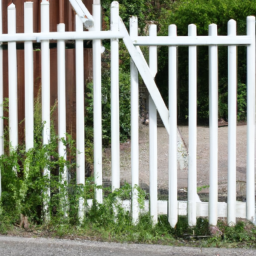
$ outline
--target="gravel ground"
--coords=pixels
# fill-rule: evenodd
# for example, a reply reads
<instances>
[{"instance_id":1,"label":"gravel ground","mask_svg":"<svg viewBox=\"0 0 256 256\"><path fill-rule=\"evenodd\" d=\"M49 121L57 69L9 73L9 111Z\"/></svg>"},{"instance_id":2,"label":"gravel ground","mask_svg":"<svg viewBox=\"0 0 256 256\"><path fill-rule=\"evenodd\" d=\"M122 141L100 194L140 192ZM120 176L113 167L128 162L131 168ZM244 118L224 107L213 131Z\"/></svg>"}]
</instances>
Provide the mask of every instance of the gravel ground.
<instances>
[{"instance_id":1,"label":"gravel ground","mask_svg":"<svg viewBox=\"0 0 256 256\"><path fill-rule=\"evenodd\" d=\"M198 187L206 186L209 185L209 127L198 127L197 132L198 136L197 141L197 181ZM246 184L246 143L247 145L246 133L247 125L243 125L241 126L237 126L237 179L237 196L245 196ZM228 126L218 128L218 156L219 158L218 167L219 193L225 197L227 192L228 151ZM168 190L168 135L164 127L158 127L158 188L161 190ZM140 163L139 168L139 173L140 185L144 188L148 188L149 184L149 130L148 126L141 126L139 136L139 159ZM129 141L120 146L121 151L120 155L121 161L121 165L120 169L121 173L121 181L131 183L131 168L130 145ZM103 177L105 181L111 181L111 149L105 149L103 156ZM178 169L178 185L179 191L186 191L187 185L187 167ZM179 126L179 130L185 145L188 149L188 126ZM208 189L206 188L201 191L201 193L208 193Z\"/></svg>"},{"instance_id":2,"label":"gravel ground","mask_svg":"<svg viewBox=\"0 0 256 256\"><path fill-rule=\"evenodd\" d=\"M137 256L171 255L176 256L245 256L256 255L256 250L238 249L208 248L173 247L169 246L153 245L131 244L106 243L90 241L77 241L52 239L36 238L0 237L0 255L7 256L35 256L33 255L42 256L67 256L71 255L102 256L126 256L130 255Z\"/></svg>"}]
</instances>

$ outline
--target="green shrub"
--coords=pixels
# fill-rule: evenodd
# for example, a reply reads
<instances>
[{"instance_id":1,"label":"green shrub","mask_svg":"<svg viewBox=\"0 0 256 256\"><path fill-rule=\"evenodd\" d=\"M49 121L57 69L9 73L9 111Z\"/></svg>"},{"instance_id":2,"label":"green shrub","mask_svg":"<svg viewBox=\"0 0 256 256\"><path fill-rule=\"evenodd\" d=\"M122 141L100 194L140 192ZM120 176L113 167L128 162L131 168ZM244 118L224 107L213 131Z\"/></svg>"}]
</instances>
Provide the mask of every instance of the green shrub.
<instances>
[{"instance_id":1,"label":"green shrub","mask_svg":"<svg viewBox=\"0 0 256 256\"><path fill-rule=\"evenodd\" d=\"M208 28L209 24L214 23L218 25L218 35L227 35L227 22L231 19L237 20L237 31L238 35L246 35L246 17L252 15L256 15L256 0L250 0L243 1L237 0L211 0L207 1L203 0L182 0L174 2L168 9L162 9L162 14L160 20L160 30L159 35L167 35L169 24L176 24L178 35L188 35L188 24L196 24L197 30L198 35L208 35ZM198 47L198 119L207 119L209 114L208 79L208 47ZM180 118L183 119L188 115L188 47L179 47L178 52L178 72L179 76L178 83L178 93L179 97L178 101ZM219 69L218 67L219 85L219 117L228 118L227 113L227 92L228 88L227 73L227 47L218 47ZM246 83L246 47L238 47L238 120L246 119L246 107L244 86ZM168 67L167 51L167 47L161 47L160 51L159 72L156 79L162 93L166 101L168 100L167 96L168 84L168 73L166 72Z\"/></svg>"}]
</instances>

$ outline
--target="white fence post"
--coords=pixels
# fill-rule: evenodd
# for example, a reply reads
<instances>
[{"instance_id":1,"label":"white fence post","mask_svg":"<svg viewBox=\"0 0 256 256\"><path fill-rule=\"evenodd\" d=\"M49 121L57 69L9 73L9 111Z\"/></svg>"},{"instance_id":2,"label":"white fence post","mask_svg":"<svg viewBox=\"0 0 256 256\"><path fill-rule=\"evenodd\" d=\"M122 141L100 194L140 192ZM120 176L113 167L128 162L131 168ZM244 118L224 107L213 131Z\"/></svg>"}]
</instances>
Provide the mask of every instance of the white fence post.
<instances>
[{"instance_id":1,"label":"white fence post","mask_svg":"<svg viewBox=\"0 0 256 256\"><path fill-rule=\"evenodd\" d=\"M247 188L246 186L247 192L246 201L247 219L253 222L255 221L255 172L254 168L255 158L255 17L250 15L247 19L247 35L251 37L251 45L247 46L247 173L246 180Z\"/></svg>"},{"instance_id":2,"label":"white fence post","mask_svg":"<svg viewBox=\"0 0 256 256\"><path fill-rule=\"evenodd\" d=\"M228 217L227 215L229 225L234 225L236 222L236 137L237 115L237 46L228 46L228 153L228 212ZM236 36L236 21L230 20L228 23L228 36Z\"/></svg>"},{"instance_id":3,"label":"white fence post","mask_svg":"<svg viewBox=\"0 0 256 256\"><path fill-rule=\"evenodd\" d=\"M189 158L188 181L188 220L189 226L196 226L196 219L197 215L196 210L197 188L197 46L190 46L189 49ZM197 36L197 30L196 25L192 24L188 26L188 41L190 36Z\"/></svg>"},{"instance_id":4,"label":"white fence post","mask_svg":"<svg viewBox=\"0 0 256 256\"><path fill-rule=\"evenodd\" d=\"M9 89L9 122L10 136L9 134L10 142L10 150L16 149L18 145L18 123L17 100L17 61L16 42L9 42L8 45L8 67ZM8 34L16 34L16 8L14 4L12 2L12 4L8 6Z\"/></svg>"},{"instance_id":5,"label":"white fence post","mask_svg":"<svg viewBox=\"0 0 256 256\"><path fill-rule=\"evenodd\" d=\"M168 220L171 226L174 227L176 226L178 219L178 212L177 189L177 47L172 45L169 49L169 192L168 213ZM173 37L177 36L177 29L176 25L169 25L169 36Z\"/></svg>"},{"instance_id":6,"label":"white fence post","mask_svg":"<svg viewBox=\"0 0 256 256\"><path fill-rule=\"evenodd\" d=\"M209 225L217 225L218 213L218 46L209 46L209 109L210 141L210 173L209 177L210 181L209 180L210 185L209 192ZM209 27L209 36L217 36L217 25L212 23Z\"/></svg>"},{"instance_id":7,"label":"white fence post","mask_svg":"<svg viewBox=\"0 0 256 256\"><path fill-rule=\"evenodd\" d=\"M134 224L138 223L139 216L138 193L137 187L139 186L139 124L138 120L139 116L139 88L138 71L132 59L130 61L131 89L131 160L132 182L132 219ZM138 21L137 17L130 17L130 36L138 36Z\"/></svg>"},{"instance_id":8,"label":"white fence post","mask_svg":"<svg viewBox=\"0 0 256 256\"><path fill-rule=\"evenodd\" d=\"M58 149L59 157L63 157L64 161L67 159L66 152L66 147L61 139L66 139L66 81L65 56L65 40L57 40L57 50L58 82L58 139L59 137L58 145ZM62 185L64 185L63 191L64 195L62 199L62 204L64 216L67 217L68 215L68 198L66 189L66 186L68 182L68 171L65 165L60 177ZM57 25L57 31L61 33L65 32L65 25L66 24L62 23Z\"/></svg>"},{"instance_id":9,"label":"white fence post","mask_svg":"<svg viewBox=\"0 0 256 256\"><path fill-rule=\"evenodd\" d=\"M119 39L111 39L111 154L112 176L112 191L120 188L120 135L119 112ZM118 31L119 27L119 4L116 0L111 5L111 31Z\"/></svg>"},{"instance_id":10,"label":"white fence post","mask_svg":"<svg viewBox=\"0 0 256 256\"><path fill-rule=\"evenodd\" d=\"M4 137L3 139L4 134L3 111L3 55L2 44L0 41L0 156L4 154ZM2 34L2 0L0 0L0 37ZM1 168L0 170L0 199L1 197L2 190L1 175Z\"/></svg>"},{"instance_id":11,"label":"white fence post","mask_svg":"<svg viewBox=\"0 0 256 256\"><path fill-rule=\"evenodd\" d=\"M101 40L93 40L93 90L94 122L94 178L96 186L102 186L102 96L101 91L102 83L101 78L102 80L101 65ZM99 1L98 3L94 2L93 7L94 27L94 31L100 33L101 29L101 6ZM102 189L95 189L95 198L98 203L102 203L103 201Z\"/></svg>"},{"instance_id":12,"label":"white fence post","mask_svg":"<svg viewBox=\"0 0 256 256\"><path fill-rule=\"evenodd\" d=\"M25 42L24 44L25 52L24 50L25 74L25 128L26 148L27 151L34 147L34 73L33 66L34 68L33 61L33 45L32 41L30 42ZM24 2L24 33L33 33L33 2Z\"/></svg>"},{"instance_id":13,"label":"white fence post","mask_svg":"<svg viewBox=\"0 0 256 256\"><path fill-rule=\"evenodd\" d=\"M77 185L85 185L85 151L84 153L85 145L85 141L84 118L84 57L83 40L76 40L76 141L77 153L76 157L77 165L76 171L77 179ZM79 204L78 215L80 222L83 221L85 212L84 202L84 198L82 196L79 200ZM83 24L81 20L77 14L75 18L76 30L78 32L83 32Z\"/></svg>"},{"instance_id":14,"label":"white fence post","mask_svg":"<svg viewBox=\"0 0 256 256\"><path fill-rule=\"evenodd\" d=\"M46 145L49 143L50 139L50 57L49 40L41 41L41 70L42 92L42 122L44 122L43 133L43 144ZM49 1L43 0L41 4L41 29L42 33L49 33ZM49 212L49 208L50 192L50 188L47 188L45 195L46 198L44 202L44 209L46 220L49 220L50 215ZM45 168L43 174L45 176L50 180L50 171Z\"/></svg>"},{"instance_id":15,"label":"white fence post","mask_svg":"<svg viewBox=\"0 0 256 256\"><path fill-rule=\"evenodd\" d=\"M158 220L158 206L157 201L158 197L157 184L157 177L158 169L157 171L158 166L157 161L158 157L157 152L157 110L154 102L153 101L151 96L149 94L149 141L150 151L149 155L150 159L149 158L150 174L150 213L154 226ZM151 71L153 77L155 77L157 72L157 46L149 46L149 67ZM153 24L149 26L149 37L157 37L157 25Z\"/></svg>"}]
</instances>

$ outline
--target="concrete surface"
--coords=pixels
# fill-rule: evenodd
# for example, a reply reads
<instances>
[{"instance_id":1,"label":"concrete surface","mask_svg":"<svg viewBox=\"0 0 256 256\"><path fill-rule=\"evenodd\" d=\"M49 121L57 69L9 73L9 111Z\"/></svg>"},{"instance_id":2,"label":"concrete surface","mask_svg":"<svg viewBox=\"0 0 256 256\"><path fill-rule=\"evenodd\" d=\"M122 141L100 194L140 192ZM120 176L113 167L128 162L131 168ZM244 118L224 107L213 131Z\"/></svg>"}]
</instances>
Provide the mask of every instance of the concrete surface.
<instances>
[{"instance_id":1,"label":"concrete surface","mask_svg":"<svg viewBox=\"0 0 256 256\"><path fill-rule=\"evenodd\" d=\"M177 256L245 256L256 255L256 250L238 249L207 248L205 248L176 247L155 245L131 244L106 243L89 241L78 241L54 239L34 238L28 238L10 237L0 236L0 255L3 256L52 256L69 256L73 255L80 256L84 255L87 256L129 256L127 255L138 256L170 255Z\"/></svg>"},{"instance_id":2,"label":"concrete surface","mask_svg":"<svg viewBox=\"0 0 256 256\"><path fill-rule=\"evenodd\" d=\"M209 127L197 126L197 186L201 187L209 185ZM242 197L246 195L246 150L247 140L246 136L247 132L247 125L237 126L237 159L235 160L237 164L237 196ZM227 194L228 150L228 126L218 128L218 168L219 192L224 198ZM164 127L158 127L158 188L161 190L168 190L168 135ZM140 125L139 142L139 177L141 187L148 188L149 184L149 130L148 126ZM121 181L131 183L131 168L130 141L121 145L120 158L120 163ZM111 149L105 149L103 156L103 177L105 181L111 181ZM188 174L188 166L186 165L178 169L178 187L179 191L186 191ZM189 139L188 126L179 126L179 130L187 150L189 148L188 139ZM207 188L200 191L203 193L209 193Z\"/></svg>"}]
</instances>

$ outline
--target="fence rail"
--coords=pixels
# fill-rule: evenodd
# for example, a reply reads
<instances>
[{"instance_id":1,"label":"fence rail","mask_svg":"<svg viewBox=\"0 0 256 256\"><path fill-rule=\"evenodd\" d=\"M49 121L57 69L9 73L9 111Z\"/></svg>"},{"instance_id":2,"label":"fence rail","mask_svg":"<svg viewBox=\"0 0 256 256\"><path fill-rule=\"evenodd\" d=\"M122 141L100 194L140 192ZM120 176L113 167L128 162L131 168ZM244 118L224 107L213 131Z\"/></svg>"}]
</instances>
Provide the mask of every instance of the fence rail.
<instances>
[{"instance_id":1,"label":"fence rail","mask_svg":"<svg viewBox=\"0 0 256 256\"><path fill-rule=\"evenodd\" d=\"M101 39L109 39L111 43L111 143L112 173L112 190L120 188L119 82L119 39L123 39L125 45L131 57L131 160L132 182L132 201L123 201L124 207L131 209L134 223L138 221L139 214L138 195L136 188L139 184L139 157L138 110L139 106L138 97L138 75L140 74L150 93L149 107L150 133L150 202L146 202L145 208L149 209L154 223L158 222L158 214L168 214L169 223L173 228L177 223L178 215L188 215L189 226L195 226L197 216L208 216L210 225L216 225L219 217L227 217L230 225L234 224L237 218L245 218L255 222L255 87L255 17L247 17L247 36L236 36L236 22L232 20L228 22L228 36L217 36L217 25L213 24L209 25L209 36L197 36L196 26L192 24L188 28L188 36L177 36L177 30L176 25L169 25L169 36L157 36L157 25L149 25L149 36L138 36L138 21L136 17L130 17L130 35L119 16L119 3L114 1L111 5L111 22L110 31L101 31L101 6L97 4L93 5L93 27L87 32L83 31L83 20L77 15L75 20L76 32L65 32L65 24L58 24L58 32L49 33L49 2L44 0L41 4L41 33L33 33L33 2L24 3L25 13L25 34L16 34L16 11L14 3L8 6L8 34L2 35L2 12L0 3L0 43L8 42L9 84L9 121L11 150L15 149L18 145L17 90L17 61L16 42L25 42L25 97L26 111L25 115L26 143L27 150L33 147L33 85L34 81L33 72L33 42L41 42L42 80L42 120L45 124L43 131L43 143L48 145L50 138L50 73L49 40L57 40L58 60L58 132L59 138L65 138L66 129L65 60L65 40L76 40L76 117L77 129L76 134L77 160L77 184L85 185L85 170L84 99L84 75L83 40L93 40L94 128L94 180L96 185L102 186L102 126L101 93ZM209 46L209 96L210 144L210 183L209 203L197 202L197 47L202 45ZM189 46L189 159L188 182L188 202L178 202L177 197L177 55L177 46ZM246 203L236 202L236 130L237 62L237 46L247 46L247 198ZM228 145L229 150L228 163L228 203L218 203L218 46L228 46L228 106L229 110ZM169 134L169 201L157 201L157 112L158 111ZM169 46L169 111L167 108L155 83L154 78L157 73L157 46ZM0 47L0 104L3 105L3 55ZM0 118L0 155L4 154L3 145L3 120ZM84 199L80 197L78 218L83 219L85 211ZM139 46L149 46L149 65L145 60ZM102 189L97 188L95 192L95 198L99 204L103 202ZM65 146L60 140L59 145L59 155L65 158ZM67 182L68 171L64 170L62 181ZM46 168L43 174L50 177L50 171ZM3 116L3 107L0 107L0 116ZM46 201L43 210L48 211ZM50 189L46 192L50 199Z\"/></svg>"}]
</instances>

